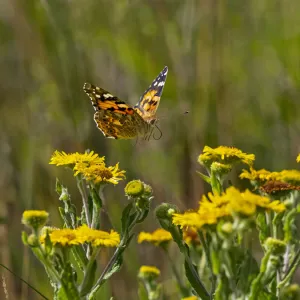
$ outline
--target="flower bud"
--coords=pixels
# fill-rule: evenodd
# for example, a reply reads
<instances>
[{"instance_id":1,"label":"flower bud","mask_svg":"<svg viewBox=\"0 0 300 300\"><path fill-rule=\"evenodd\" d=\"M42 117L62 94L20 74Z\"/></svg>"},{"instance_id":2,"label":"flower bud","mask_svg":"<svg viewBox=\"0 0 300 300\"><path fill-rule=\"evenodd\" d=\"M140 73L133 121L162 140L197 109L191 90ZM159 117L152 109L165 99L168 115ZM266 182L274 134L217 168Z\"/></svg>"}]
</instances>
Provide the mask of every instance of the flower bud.
<instances>
[{"instance_id":1,"label":"flower bud","mask_svg":"<svg viewBox=\"0 0 300 300\"><path fill-rule=\"evenodd\" d=\"M285 242L278 239L273 238L269 237L265 242L265 244L264 244L268 250L271 250L273 256L274 255L282 255L285 253L286 249L286 244Z\"/></svg>"},{"instance_id":2,"label":"flower bud","mask_svg":"<svg viewBox=\"0 0 300 300\"><path fill-rule=\"evenodd\" d=\"M33 229L38 231L41 228L47 223L49 214L45 211L41 210L28 210L23 212L22 223L27 226Z\"/></svg>"},{"instance_id":3,"label":"flower bud","mask_svg":"<svg viewBox=\"0 0 300 300\"><path fill-rule=\"evenodd\" d=\"M138 197L143 195L144 191L144 185L142 181L138 180L133 180L128 183L125 188L125 194L129 197Z\"/></svg>"}]
</instances>

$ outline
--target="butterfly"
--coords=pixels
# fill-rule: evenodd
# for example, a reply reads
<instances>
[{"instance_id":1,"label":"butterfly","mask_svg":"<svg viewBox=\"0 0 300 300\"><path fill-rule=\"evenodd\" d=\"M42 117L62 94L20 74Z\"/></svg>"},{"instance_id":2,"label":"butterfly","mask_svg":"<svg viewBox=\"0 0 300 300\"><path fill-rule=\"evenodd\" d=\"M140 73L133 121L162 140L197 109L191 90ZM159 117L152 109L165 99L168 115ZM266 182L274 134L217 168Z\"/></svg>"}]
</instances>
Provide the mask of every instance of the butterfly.
<instances>
[{"instance_id":1,"label":"butterfly","mask_svg":"<svg viewBox=\"0 0 300 300\"><path fill-rule=\"evenodd\" d=\"M92 84L88 83L84 84L83 89L90 99L95 110L94 119L98 127L107 138L122 139L132 139L140 136L149 140L157 121L156 114L157 108L158 108L168 72L168 67L164 67L164 68L155 79L149 87L143 94L136 105L132 107L107 91Z\"/></svg>"}]
</instances>

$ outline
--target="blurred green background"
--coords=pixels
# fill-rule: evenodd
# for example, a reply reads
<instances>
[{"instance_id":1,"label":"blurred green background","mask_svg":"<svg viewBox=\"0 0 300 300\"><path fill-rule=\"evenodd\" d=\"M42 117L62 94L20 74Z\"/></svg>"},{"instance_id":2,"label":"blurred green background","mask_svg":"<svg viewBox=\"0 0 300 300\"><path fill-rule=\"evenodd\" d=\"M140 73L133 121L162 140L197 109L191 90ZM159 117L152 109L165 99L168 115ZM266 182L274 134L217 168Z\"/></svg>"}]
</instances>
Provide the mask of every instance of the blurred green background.
<instances>
[{"instance_id":1,"label":"blurred green background","mask_svg":"<svg viewBox=\"0 0 300 300\"><path fill-rule=\"evenodd\" d=\"M208 188L194 172L198 169L197 158L205 144L214 147L220 145L236 146L248 153L257 154L255 167L276 170L284 168L297 168L295 160L299 150L300 38L300 2L296 0L255 0L251 1L229 0L76 0L2 0L0 8L0 90L1 94L0 143L0 157L1 229L0 234L1 262L32 284L50 298L52 294L42 267L28 250L23 246L20 238L23 227L19 222L24 209L45 209L51 213L51 225L60 225L57 209L59 202L54 190L56 176L69 188L75 202L79 203L80 198L71 173L47 164L54 149L72 152L90 149L105 156L108 164L120 163L120 168L127 170L127 181L138 178L153 186L155 195L153 207L162 202L173 202L181 208L195 208L202 193ZM146 142L127 141L106 139L93 123L93 107L81 88L86 80L94 83L133 105L166 64L170 69L158 113L163 138ZM137 246L134 240L125 256L125 264L121 272L106 285L98 299L108 299L111 294L117 299L137 299L136 272L141 264L154 264L162 269L162 279L165 283L166 299L178 299L172 284L169 268L162 254L149 245ZM105 191L108 210L116 227L120 226L120 213L126 202L123 192L125 181L116 187L108 186ZM5 270L1 269L10 299L40 299L38 295ZM153 230L158 226L152 213L139 230ZM4 299L3 288L0 288L0 298ZM236 182L236 173L231 179Z\"/></svg>"}]
</instances>

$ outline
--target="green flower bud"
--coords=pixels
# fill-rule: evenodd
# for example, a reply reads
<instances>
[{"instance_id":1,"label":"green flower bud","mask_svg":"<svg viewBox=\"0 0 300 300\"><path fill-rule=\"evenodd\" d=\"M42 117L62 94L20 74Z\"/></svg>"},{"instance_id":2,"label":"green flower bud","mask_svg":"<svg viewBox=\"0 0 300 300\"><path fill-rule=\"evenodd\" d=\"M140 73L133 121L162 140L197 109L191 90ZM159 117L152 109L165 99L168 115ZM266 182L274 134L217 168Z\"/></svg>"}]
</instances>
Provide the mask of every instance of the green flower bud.
<instances>
[{"instance_id":1,"label":"green flower bud","mask_svg":"<svg viewBox=\"0 0 300 300\"><path fill-rule=\"evenodd\" d=\"M232 167L230 164L224 164L217 162L213 162L211 165L211 171L219 175L220 177L220 178L224 175L226 175L231 171Z\"/></svg>"},{"instance_id":2,"label":"green flower bud","mask_svg":"<svg viewBox=\"0 0 300 300\"><path fill-rule=\"evenodd\" d=\"M152 196L153 191L151 186L146 184L144 184L144 195L145 197L149 197Z\"/></svg>"},{"instance_id":3,"label":"green flower bud","mask_svg":"<svg viewBox=\"0 0 300 300\"><path fill-rule=\"evenodd\" d=\"M265 244L264 244L268 250L271 250L272 255L282 255L285 253L286 249L286 244L285 242L278 239L273 238L269 237L265 242Z\"/></svg>"},{"instance_id":4,"label":"green flower bud","mask_svg":"<svg viewBox=\"0 0 300 300\"><path fill-rule=\"evenodd\" d=\"M128 183L125 188L125 194L129 197L138 197L143 195L144 191L144 183L142 181L138 180L133 180Z\"/></svg>"},{"instance_id":5,"label":"green flower bud","mask_svg":"<svg viewBox=\"0 0 300 300\"><path fill-rule=\"evenodd\" d=\"M175 226L172 223L172 215L179 212L178 208L174 205L166 203L162 203L162 204L158 206L155 210L155 214L161 225L164 229L169 230L170 225L171 226Z\"/></svg>"},{"instance_id":6,"label":"green flower bud","mask_svg":"<svg viewBox=\"0 0 300 300\"><path fill-rule=\"evenodd\" d=\"M280 299L295 300L300 300L300 288L298 284L292 284L283 288L280 294Z\"/></svg>"},{"instance_id":7,"label":"green flower bud","mask_svg":"<svg viewBox=\"0 0 300 300\"><path fill-rule=\"evenodd\" d=\"M27 243L28 245L32 247L38 247L39 245L39 239L35 234L31 234L28 236Z\"/></svg>"},{"instance_id":8,"label":"green flower bud","mask_svg":"<svg viewBox=\"0 0 300 300\"><path fill-rule=\"evenodd\" d=\"M37 231L41 228L47 223L49 214L45 211L39 210L28 210L23 212L22 223L28 227L32 228L32 229Z\"/></svg>"}]
</instances>

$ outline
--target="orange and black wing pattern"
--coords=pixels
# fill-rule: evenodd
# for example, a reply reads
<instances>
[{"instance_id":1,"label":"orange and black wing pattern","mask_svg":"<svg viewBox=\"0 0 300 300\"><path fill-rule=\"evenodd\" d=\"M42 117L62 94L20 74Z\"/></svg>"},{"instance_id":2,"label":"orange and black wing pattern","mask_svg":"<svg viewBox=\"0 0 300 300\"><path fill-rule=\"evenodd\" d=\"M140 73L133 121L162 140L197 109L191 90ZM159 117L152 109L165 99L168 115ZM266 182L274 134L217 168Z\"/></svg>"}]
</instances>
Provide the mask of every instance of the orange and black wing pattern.
<instances>
[{"instance_id":1,"label":"orange and black wing pattern","mask_svg":"<svg viewBox=\"0 0 300 300\"><path fill-rule=\"evenodd\" d=\"M166 79L168 71L168 67L166 66L159 74L148 88L141 97L139 101L134 107L135 111L147 122L153 124L151 123L155 123L156 119L156 112L159 105L161 96L162 94Z\"/></svg>"},{"instance_id":2,"label":"orange and black wing pattern","mask_svg":"<svg viewBox=\"0 0 300 300\"><path fill-rule=\"evenodd\" d=\"M98 128L102 131L105 137L117 139L129 139L134 138L145 133L148 128L146 123L135 110L123 101L109 93L109 92L103 89L93 85L89 83L84 83L83 89L90 99L95 110L94 119L96 123Z\"/></svg>"}]
</instances>

